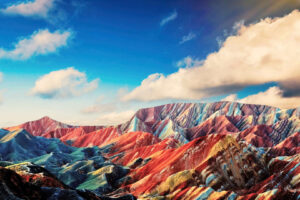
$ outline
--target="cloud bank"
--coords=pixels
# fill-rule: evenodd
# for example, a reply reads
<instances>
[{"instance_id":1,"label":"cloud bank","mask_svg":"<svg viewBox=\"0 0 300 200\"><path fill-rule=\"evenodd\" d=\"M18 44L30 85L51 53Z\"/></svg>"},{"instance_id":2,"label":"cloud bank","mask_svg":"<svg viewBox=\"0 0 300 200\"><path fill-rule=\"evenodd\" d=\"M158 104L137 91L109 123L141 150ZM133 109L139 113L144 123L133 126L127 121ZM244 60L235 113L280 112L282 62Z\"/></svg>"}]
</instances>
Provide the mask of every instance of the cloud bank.
<instances>
[{"instance_id":1,"label":"cloud bank","mask_svg":"<svg viewBox=\"0 0 300 200\"><path fill-rule=\"evenodd\" d=\"M29 1L13 4L5 8L0 10L1 13L8 15L18 15L28 17L33 17L31 16L43 18L48 18L48 15L50 11L54 8L55 4L55 0L35 0L33 1Z\"/></svg>"},{"instance_id":2,"label":"cloud bank","mask_svg":"<svg viewBox=\"0 0 300 200\"><path fill-rule=\"evenodd\" d=\"M54 32L51 33L49 30L45 29L46 30L40 30L35 32L30 36L21 40L20 40L14 45L14 49L10 50L6 50L2 48L0 48L0 59L3 58L7 59L20 60L24 60L28 59L33 56L39 55L43 55L55 52L56 51L60 48L66 46L72 34L72 32L68 31L64 31L58 30Z\"/></svg>"},{"instance_id":3,"label":"cloud bank","mask_svg":"<svg viewBox=\"0 0 300 200\"><path fill-rule=\"evenodd\" d=\"M223 99L225 101L234 101L243 103L256 104L268 105L281 108L288 109L298 107L300 106L300 98L299 96L289 97L284 97L283 91L278 87L274 86L275 87L271 87L265 91L257 93L257 94L250 95L246 97L241 99L237 98L237 94L232 94L228 96Z\"/></svg>"},{"instance_id":4,"label":"cloud bank","mask_svg":"<svg viewBox=\"0 0 300 200\"><path fill-rule=\"evenodd\" d=\"M285 98L297 96L300 96L300 47L300 12L296 10L291 13L283 17L274 19L268 18L262 20L257 23L247 26L241 25L236 35L230 36L226 39L218 52L212 53L201 63L197 66L181 68L176 72L168 75L158 73L150 75L142 81L141 85L136 88L122 97L122 101L130 101L134 100L141 101L152 101L166 99L172 99L187 100L198 99L227 94L234 93L247 86L263 84L276 81L281 92L281 96Z\"/></svg>"},{"instance_id":5,"label":"cloud bank","mask_svg":"<svg viewBox=\"0 0 300 200\"><path fill-rule=\"evenodd\" d=\"M35 82L35 86L31 89L30 94L33 95L48 99L61 98L68 98L82 95L90 92L96 89L98 86L99 78L89 82L87 80L86 74L77 70L72 67L69 68L51 72L41 77Z\"/></svg>"},{"instance_id":6,"label":"cloud bank","mask_svg":"<svg viewBox=\"0 0 300 200\"><path fill-rule=\"evenodd\" d=\"M163 26L172 21L176 19L178 15L178 14L176 10L174 11L168 16L162 19L160 23L160 26Z\"/></svg>"}]
</instances>

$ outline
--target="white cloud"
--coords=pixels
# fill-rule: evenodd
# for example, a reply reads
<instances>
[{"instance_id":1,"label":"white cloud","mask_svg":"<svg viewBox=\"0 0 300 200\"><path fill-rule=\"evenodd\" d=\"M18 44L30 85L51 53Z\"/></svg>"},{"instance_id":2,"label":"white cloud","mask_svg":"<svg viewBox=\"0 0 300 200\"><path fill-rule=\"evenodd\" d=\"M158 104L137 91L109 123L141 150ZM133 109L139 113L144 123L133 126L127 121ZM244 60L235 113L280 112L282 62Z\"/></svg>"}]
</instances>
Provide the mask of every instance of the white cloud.
<instances>
[{"instance_id":1,"label":"white cloud","mask_svg":"<svg viewBox=\"0 0 300 200\"><path fill-rule=\"evenodd\" d=\"M5 50L1 48L0 49L0 59L3 58L9 59L24 60L36 55L43 55L54 52L59 48L67 45L68 40L71 36L73 34L69 31L61 31L59 30L52 33L47 30L48 29L44 30L40 30L35 32L30 36L27 38L20 40L14 45L14 49L10 50Z\"/></svg>"},{"instance_id":2,"label":"white cloud","mask_svg":"<svg viewBox=\"0 0 300 200\"><path fill-rule=\"evenodd\" d=\"M218 44L218 46L221 48L222 47L225 40L230 36L236 35L241 28L245 26L245 20L242 20L235 22L232 28L233 29L229 31L226 29L223 30L223 35L217 37L216 40Z\"/></svg>"},{"instance_id":3,"label":"white cloud","mask_svg":"<svg viewBox=\"0 0 300 200\"><path fill-rule=\"evenodd\" d=\"M27 17L32 17L32 16L36 17L47 18L50 11L54 8L55 4L55 0L36 0L32 1L28 1L14 4L9 6L4 9L0 9L1 13L8 15L19 15Z\"/></svg>"},{"instance_id":4,"label":"white cloud","mask_svg":"<svg viewBox=\"0 0 300 200\"><path fill-rule=\"evenodd\" d=\"M300 107L300 97L284 97L283 92L279 87L275 86L274 87L270 87L268 90L252 95L246 97L242 99L238 99L236 94L234 94L230 95L223 99L225 101L235 101L243 103L254 104L268 105L285 109Z\"/></svg>"},{"instance_id":5,"label":"white cloud","mask_svg":"<svg viewBox=\"0 0 300 200\"><path fill-rule=\"evenodd\" d=\"M107 103L103 102L104 96L103 98L102 96L98 98L94 104L83 109L81 111L82 114L86 114L101 113L106 113L111 112L116 110L116 102L111 102Z\"/></svg>"},{"instance_id":6,"label":"white cloud","mask_svg":"<svg viewBox=\"0 0 300 200\"><path fill-rule=\"evenodd\" d=\"M3 78L3 74L4 73L0 72L0 82L2 82Z\"/></svg>"},{"instance_id":7,"label":"white cloud","mask_svg":"<svg viewBox=\"0 0 300 200\"><path fill-rule=\"evenodd\" d=\"M187 35L183 36L180 42L178 43L181 44L185 43L196 38L196 34L192 32L191 32Z\"/></svg>"},{"instance_id":8,"label":"white cloud","mask_svg":"<svg viewBox=\"0 0 300 200\"><path fill-rule=\"evenodd\" d=\"M185 68L189 68L201 65L203 64L203 60L195 59L190 56L189 56L185 57L185 58L181 60L176 63L176 66L180 68L181 67Z\"/></svg>"},{"instance_id":9,"label":"white cloud","mask_svg":"<svg viewBox=\"0 0 300 200\"><path fill-rule=\"evenodd\" d=\"M160 23L160 26L164 26L165 25L171 21L175 20L177 18L178 14L176 10L174 11L168 16L162 19Z\"/></svg>"},{"instance_id":10,"label":"white cloud","mask_svg":"<svg viewBox=\"0 0 300 200\"><path fill-rule=\"evenodd\" d=\"M94 114L92 119L87 119L83 118L79 120L78 119L74 120L68 120L62 121L65 123L75 125L101 125L105 126L114 125L118 125L124 123L125 123L131 119L134 115L136 111L132 110L124 110L126 111L117 112L113 112L102 114L97 118L95 120ZM6 127L8 126L10 125L6 125Z\"/></svg>"},{"instance_id":11,"label":"white cloud","mask_svg":"<svg viewBox=\"0 0 300 200\"><path fill-rule=\"evenodd\" d=\"M238 100L237 95L238 94L231 94L227 96L220 101L226 101L233 102Z\"/></svg>"},{"instance_id":12,"label":"white cloud","mask_svg":"<svg viewBox=\"0 0 300 200\"><path fill-rule=\"evenodd\" d=\"M245 26L241 25L237 35L228 37L218 52L210 54L202 64L188 68L181 68L176 72L166 76L158 73L149 75L146 79L142 81L141 85L136 88L122 97L123 101L137 100L140 101L150 101L166 99L184 99L188 100L227 94L234 93L247 86L252 85L257 85L272 82L277 82L283 92L284 96L298 95L300 92L300 47L300 11L294 11L287 16L273 19L267 18L249 26Z\"/></svg>"},{"instance_id":13,"label":"white cloud","mask_svg":"<svg viewBox=\"0 0 300 200\"><path fill-rule=\"evenodd\" d=\"M83 95L96 89L98 86L99 78L89 82L87 80L86 74L77 70L72 67L69 68L51 72L43 76L36 81L33 89L32 87L30 94L32 95L39 96L43 98L66 98Z\"/></svg>"},{"instance_id":14,"label":"white cloud","mask_svg":"<svg viewBox=\"0 0 300 200\"><path fill-rule=\"evenodd\" d=\"M245 20L242 20L235 22L232 28L231 36L233 34L236 34L239 30L245 26Z\"/></svg>"},{"instance_id":15,"label":"white cloud","mask_svg":"<svg viewBox=\"0 0 300 200\"><path fill-rule=\"evenodd\" d=\"M85 108L81 110L82 115L83 114L87 114L102 113L106 113L110 111L115 109L115 106L113 104L107 103L108 104L102 103L104 104L95 104L91 106Z\"/></svg>"},{"instance_id":16,"label":"white cloud","mask_svg":"<svg viewBox=\"0 0 300 200\"><path fill-rule=\"evenodd\" d=\"M96 119L96 123L100 125L116 125L127 122L128 121L132 118L135 113L135 111L133 110L125 110L127 111L117 112L112 112L105 114L101 115L100 117Z\"/></svg>"}]
</instances>

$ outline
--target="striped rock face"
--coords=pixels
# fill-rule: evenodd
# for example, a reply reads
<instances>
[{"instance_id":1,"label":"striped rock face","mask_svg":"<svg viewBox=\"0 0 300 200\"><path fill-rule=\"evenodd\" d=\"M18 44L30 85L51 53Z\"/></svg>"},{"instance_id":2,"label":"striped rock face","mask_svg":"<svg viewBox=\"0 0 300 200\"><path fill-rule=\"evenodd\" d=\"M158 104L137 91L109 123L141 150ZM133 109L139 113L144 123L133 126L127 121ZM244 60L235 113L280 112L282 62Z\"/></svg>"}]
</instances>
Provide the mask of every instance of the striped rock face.
<instances>
[{"instance_id":1,"label":"striped rock face","mask_svg":"<svg viewBox=\"0 0 300 200\"><path fill-rule=\"evenodd\" d=\"M62 194L67 190L71 190L83 199L108 199L112 198L121 199L196 199L227 200L278 199L300 199L300 108L285 110L267 106L224 102L215 103L185 103L171 104L142 109L136 112L128 122L115 126L74 126L61 123L46 117L36 121L31 121L15 127L0 129L0 150L1 158L0 167L21 177L22 183L28 183L33 185L25 195L41 196L48 192L58 192Z\"/></svg>"}]
</instances>

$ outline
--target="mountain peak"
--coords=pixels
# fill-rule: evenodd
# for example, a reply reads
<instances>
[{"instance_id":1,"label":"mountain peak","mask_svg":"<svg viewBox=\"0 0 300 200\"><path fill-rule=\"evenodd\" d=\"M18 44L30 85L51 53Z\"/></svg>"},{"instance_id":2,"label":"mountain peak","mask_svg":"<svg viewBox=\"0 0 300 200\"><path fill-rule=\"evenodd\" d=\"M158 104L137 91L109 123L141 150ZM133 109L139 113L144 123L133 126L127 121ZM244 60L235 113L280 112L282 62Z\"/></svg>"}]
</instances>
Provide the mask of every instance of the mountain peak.
<instances>
[{"instance_id":1,"label":"mountain peak","mask_svg":"<svg viewBox=\"0 0 300 200\"><path fill-rule=\"evenodd\" d=\"M37 120L34 121L44 120L49 121L53 121L57 122L57 121L53 119L48 116L45 116Z\"/></svg>"},{"instance_id":2,"label":"mountain peak","mask_svg":"<svg viewBox=\"0 0 300 200\"><path fill-rule=\"evenodd\" d=\"M57 121L47 116L45 116L37 120L30 121L14 127L12 127L6 128L10 131L16 130L19 129L24 129L28 132L35 136L42 136L47 133L53 131L57 129L64 128L72 128L73 126Z\"/></svg>"}]
</instances>

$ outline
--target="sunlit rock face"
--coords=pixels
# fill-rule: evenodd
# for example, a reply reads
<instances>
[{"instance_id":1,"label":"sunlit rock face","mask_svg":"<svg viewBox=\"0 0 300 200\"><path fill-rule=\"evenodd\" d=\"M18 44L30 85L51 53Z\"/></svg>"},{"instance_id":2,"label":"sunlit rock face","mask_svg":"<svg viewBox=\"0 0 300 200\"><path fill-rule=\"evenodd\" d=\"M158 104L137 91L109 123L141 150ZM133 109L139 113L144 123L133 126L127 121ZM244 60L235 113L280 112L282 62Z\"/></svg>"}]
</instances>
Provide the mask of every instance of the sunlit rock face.
<instances>
[{"instance_id":1,"label":"sunlit rock face","mask_svg":"<svg viewBox=\"0 0 300 200\"><path fill-rule=\"evenodd\" d=\"M215 103L187 103L169 104L151 108L139 109L129 121L115 126L74 126L61 123L47 117L35 121L27 122L18 126L0 129L0 159L1 195L17 199L27 198L43 199L46 195L53 197L57 195L66 199L131 199L226 199L230 200L251 199L300 199L300 108L285 110L262 105L255 105L225 102ZM17 189L22 187L26 188L23 193Z\"/></svg>"}]
</instances>

